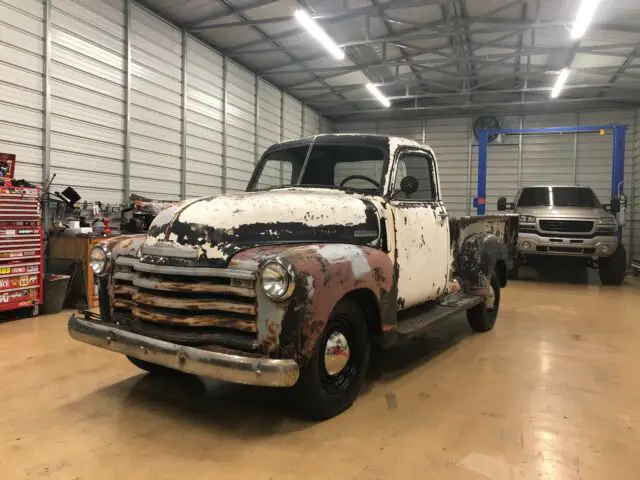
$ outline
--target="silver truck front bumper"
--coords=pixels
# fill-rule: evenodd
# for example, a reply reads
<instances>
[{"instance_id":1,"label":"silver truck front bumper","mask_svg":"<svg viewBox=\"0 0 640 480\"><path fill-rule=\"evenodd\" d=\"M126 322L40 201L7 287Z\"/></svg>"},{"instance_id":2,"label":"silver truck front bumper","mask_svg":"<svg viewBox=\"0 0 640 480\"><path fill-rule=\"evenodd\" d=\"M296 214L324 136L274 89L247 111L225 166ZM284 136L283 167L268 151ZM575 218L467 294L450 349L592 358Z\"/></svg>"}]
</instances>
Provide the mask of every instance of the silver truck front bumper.
<instances>
[{"instance_id":1,"label":"silver truck front bumper","mask_svg":"<svg viewBox=\"0 0 640 480\"><path fill-rule=\"evenodd\" d=\"M593 238L562 238L544 237L534 233L518 233L518 253L528 255L546 255L567 256L591 258L594 257L606 257L610 256L615 252L618 242L617 237L613 236L597 236Z\"/></svg>"},{"instance_id":2,"label":"silver truck front bumper","mask_svg":"<svg viewBox=\"0 0 640 480\"><path fill-rule=\"evenodd\" d=\"M173 369L192 374L206 376L229 382L261 386L282 387L290 387L296 384L299 374L299 368L295 360L260 358L206 350L172 343L143 336L103 322L72 315L68 321L69 335L76 340L152 363L165 366Z\"/></svg>"}]
</instances>

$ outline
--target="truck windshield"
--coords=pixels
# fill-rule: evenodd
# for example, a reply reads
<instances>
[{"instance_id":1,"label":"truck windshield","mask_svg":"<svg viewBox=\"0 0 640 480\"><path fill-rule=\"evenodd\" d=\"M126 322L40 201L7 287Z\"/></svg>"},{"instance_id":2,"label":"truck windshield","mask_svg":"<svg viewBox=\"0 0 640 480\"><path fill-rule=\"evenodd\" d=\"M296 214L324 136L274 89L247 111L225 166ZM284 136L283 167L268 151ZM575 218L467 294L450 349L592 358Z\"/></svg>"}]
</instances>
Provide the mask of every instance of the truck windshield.
<instances>
[{"instance_id":1,"label":"truck windshield","mask_svg":"<svg viewBox=\"0 0 640 480\"><path fill-rule=\"evenodd\" d=\"M519 197L517 204L518 207L548 206L561 207L576 206L574 207L601 208L600 203L594 193L590 188L569 187L533 187L523 189Z\"/></svg>"},{"instance_id":2,"label":"truck windshield","mask_svg":"<svg viewBox=\"0 0 640 480\"><path fill-rule=\"evenodd\" d=\"M367 146L342 145L308 145L277 150L264 156L259 165L257 174L248 187L248 191L264 190L289 186L299 186L353 190L365 193L379 193L383 182L385 167L385 153L379 148Z\"/></svg>"}]
</instances>

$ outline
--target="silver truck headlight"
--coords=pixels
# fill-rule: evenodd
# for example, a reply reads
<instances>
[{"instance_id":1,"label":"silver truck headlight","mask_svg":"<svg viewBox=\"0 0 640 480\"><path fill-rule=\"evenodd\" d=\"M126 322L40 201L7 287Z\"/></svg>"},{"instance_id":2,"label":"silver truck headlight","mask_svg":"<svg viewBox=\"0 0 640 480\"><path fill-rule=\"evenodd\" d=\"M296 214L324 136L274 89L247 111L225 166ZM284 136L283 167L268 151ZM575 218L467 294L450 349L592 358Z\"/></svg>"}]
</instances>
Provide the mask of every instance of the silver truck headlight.
<instances>
[{"instance_id":1,"label":"silver truck headlight","mask_svg":"<svg viewBox=\"0 0 640 480\"><path fill-rule=\"evenodd\" d=\"M615 219L612 217L600 217L602 218L598 218L597 223L599 225L615 225L616 223Z\"/></svg>"},{"instance_id":2,"label":"silver truck headlight","mask_svg":"<svg viewBox=\"0 0 640 480\"><path fill-rule=\"evenodd\" d=\"M284 300L288 298L292 295L295 285L293 271L290 266L286 266L279 262L273 261L265 264L260 273L262 287L265 293L270 299L278 301Z\"/></svg>"},{"instance_id":3,"label":"silver truck headlight","mask_svg":"<svg viewBox=\"0 0 640 480\"><path fill-rule=\"evenodd\" d=\"M112 264L111 253L109 249L105 246L101 245L96 245L91 251L89 257L89 264L95 275L99 276L103 276L109 273Z\"/></svg>"},{"instance_id":4,"label":"silver truck headlight","mask_svg":"<svg viewBox=\"0 0 640 480\"><path fill-rule=\"evenodd\" d=\"M520 215L520 223L522 223L531 224L536 222L536 218L534 216L526 215Z\"/></svg>"}]
</instances>

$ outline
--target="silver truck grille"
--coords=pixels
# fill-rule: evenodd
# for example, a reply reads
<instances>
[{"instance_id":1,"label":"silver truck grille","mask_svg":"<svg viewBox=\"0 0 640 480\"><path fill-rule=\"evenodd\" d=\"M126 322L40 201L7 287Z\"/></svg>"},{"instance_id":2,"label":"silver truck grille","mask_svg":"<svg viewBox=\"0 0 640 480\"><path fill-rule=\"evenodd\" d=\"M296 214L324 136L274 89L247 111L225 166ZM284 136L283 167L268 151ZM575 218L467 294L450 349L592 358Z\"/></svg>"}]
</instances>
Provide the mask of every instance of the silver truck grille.
<instances>
[{"instance_id":1,"label":"silver truck grille","mask_svg":"<svg viewBox=\"0 0 640 480\"><path fill-rule=\"evenodd\" d=\"M595 221L591 220L567 220L545 219L539 219L539 226L542 231L564 233L587 233L593 230Z\"/></svg>"}]
</instances>

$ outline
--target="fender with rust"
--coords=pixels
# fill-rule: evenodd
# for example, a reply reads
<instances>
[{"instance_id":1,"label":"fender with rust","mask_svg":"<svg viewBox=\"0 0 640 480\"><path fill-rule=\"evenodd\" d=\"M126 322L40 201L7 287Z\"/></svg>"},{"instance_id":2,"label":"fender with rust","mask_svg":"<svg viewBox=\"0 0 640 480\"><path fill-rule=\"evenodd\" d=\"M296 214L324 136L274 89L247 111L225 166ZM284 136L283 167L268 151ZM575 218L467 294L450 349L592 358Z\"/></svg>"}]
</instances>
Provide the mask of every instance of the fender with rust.
<instances>
[{"instance_id":1,"label":"fender with rust","mask_svg":"<svg viewBox=\"0 0 640 480\"><path fill-rule=\"evenodd\" d=\"M324 330L333 309L340 299L351 293L365 295L368 300L374 299L378 312L372 312L370 329L379 334L391 333L395 330L397 293L394 278L394 267L388 255L382 251L374 248L349 244L308 244L297 246L284 246L262 247L245 250L235 255L228 266L235 268L257 270L267 261L278 260L292 266L295 273L295 289L291 298L279 304L268 299L259 293L263 290L258 287L258 316L259 342L272 353L276 353L285 358L293 358L301 364L313 355L317 340Z\"/></svg>"},{"instance_id":2,"label":"fender with rust","mask_svg":"<svg viewBox=\"0 0 640 480\"><path fill-rule=\"evenodd\" d=\"M508 263L508 253L507 248L503 240L493 233L475 233L465 238L462 242L458 251L456 261L456 275L460 277L467 288L483 284L490 276L492 269L496 268L502 287L506 286L507 279L506 266Z\"/></svg>"}]
</instances>

